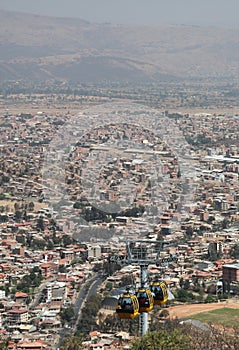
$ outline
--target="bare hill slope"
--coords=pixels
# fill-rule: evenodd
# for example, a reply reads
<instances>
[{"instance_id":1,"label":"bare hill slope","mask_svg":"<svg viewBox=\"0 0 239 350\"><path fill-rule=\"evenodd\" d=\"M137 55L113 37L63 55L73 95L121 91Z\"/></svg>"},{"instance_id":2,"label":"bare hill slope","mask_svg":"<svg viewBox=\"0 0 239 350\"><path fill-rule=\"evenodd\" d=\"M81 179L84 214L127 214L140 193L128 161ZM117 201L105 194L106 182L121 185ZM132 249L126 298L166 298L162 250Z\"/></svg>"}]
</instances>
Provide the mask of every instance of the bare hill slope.
<instances>
[{"instance_id":1,"label":"bare hill slope","mask_svg":"<svg viewBox=\"0 0 239 350\"><path fill-rule=\"evenodd\" d=\"M93 24L80 19L62 18L57 18L19 13L0 11L0 79L28 79L32 80L59 79L83 82L98 82L104 80L139 80L176 78L218 78L237 79L239 74L239 28L220 28L177 25L167 25L155 27L143 26L129 26L105 24Z\"/></svg>"}]
</instances>

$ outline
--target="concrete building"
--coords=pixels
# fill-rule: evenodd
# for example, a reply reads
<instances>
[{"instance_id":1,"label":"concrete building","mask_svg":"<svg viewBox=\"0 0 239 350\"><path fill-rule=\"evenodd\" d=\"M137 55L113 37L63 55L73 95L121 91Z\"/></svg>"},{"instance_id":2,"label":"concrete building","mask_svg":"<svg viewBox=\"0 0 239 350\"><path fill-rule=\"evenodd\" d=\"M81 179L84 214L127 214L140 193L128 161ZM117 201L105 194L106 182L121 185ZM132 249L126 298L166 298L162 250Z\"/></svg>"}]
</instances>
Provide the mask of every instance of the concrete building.
<instances>
[{"instance_id":1,"label":"concrete building","mask_svg":"<svg viewBox=\"0 0 239 350\"><path fill-rule=\"evenodd\" d=\"M223 265L223 281L226 282L230 283L231 282L239 282L239 264L225 264L227 265Z\"/></svg>"}]
</instances>

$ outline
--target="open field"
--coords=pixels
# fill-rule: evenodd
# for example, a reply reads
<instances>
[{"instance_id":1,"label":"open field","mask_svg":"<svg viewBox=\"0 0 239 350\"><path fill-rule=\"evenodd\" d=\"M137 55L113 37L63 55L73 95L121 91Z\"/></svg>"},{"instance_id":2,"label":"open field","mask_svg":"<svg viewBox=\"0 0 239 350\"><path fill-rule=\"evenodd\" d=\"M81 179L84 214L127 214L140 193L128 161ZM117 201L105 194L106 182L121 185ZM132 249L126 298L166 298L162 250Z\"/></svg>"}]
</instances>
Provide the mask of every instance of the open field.
<instances>
[{"instance_id":1,"label":"open field","mask_svg":"<svg viewBox=\"0 0 239 350\"><path fill-rule=\"evenodd\" d=\"M9 114L13 114L30 113L34 115L39 111L44 111L46 114L51 115L65 114L68 113L71 115L76 115L83 110L87 109L96 104L101 104L107 102L99 100L94 102L81 104L77 103L54 104L50 105L44 104L38 106L34 106L30 103L18 103L0 102L0 109L2 113L8 112ZM172 107L167 109L169 113L194 114L208 114L237 115L239 114L239 107L228 108L228 107L223 108L221 107L207 108L193 107ZM110 103L117 102L134 103L135 101L124 99L112 99ZM157 108L159 113L163 113L165 110L165 108Z\"/></svg>"},{"instance_id":2,"label":"open field","mask_svg":"<svg viewBox=\"0 0 239 350\"><path fill-rule=\"evenodd\" d=\"M170 306L167 310L169 311L170 318L180 318L178 319L189 317L203 313L207 313L216 310L221 310L222 314L224 309L233 309L237 311L239 317L239 302L236 300L232 299L225 302L216 303L202 304L187 304L171 307ZM239 322L239 318L238 319Z\"/></svg>"},{"instance_id":3,"label":"open field","mask_svg":"<svg viewBox=\"0 0 239 350\"><path fill-rule=\"evenodd\" d=\"M28 202L22 202L9 200L0 200L0 207L7 207L8 211L14 211L14 206L16 202L19 205L26 203ZM48 206L44 203L41 203L33 201L35 210L39 210L46 207ZM31 202L31 200L27 201L30 202Z\"/></svg>"},{"instance_id":4,"label":"open field","mask_svg":"<svg viewBox=\"0 0 239 350\"><path fill-rule=\"evenodd\" d=\"M237 309L229 308L225 307L223 308L197 314L189 317L192 319L198 320L204 323L218 325L225 327L231 327L238 328L239 326L239 310Z\"/></svg>"}]
</instances>

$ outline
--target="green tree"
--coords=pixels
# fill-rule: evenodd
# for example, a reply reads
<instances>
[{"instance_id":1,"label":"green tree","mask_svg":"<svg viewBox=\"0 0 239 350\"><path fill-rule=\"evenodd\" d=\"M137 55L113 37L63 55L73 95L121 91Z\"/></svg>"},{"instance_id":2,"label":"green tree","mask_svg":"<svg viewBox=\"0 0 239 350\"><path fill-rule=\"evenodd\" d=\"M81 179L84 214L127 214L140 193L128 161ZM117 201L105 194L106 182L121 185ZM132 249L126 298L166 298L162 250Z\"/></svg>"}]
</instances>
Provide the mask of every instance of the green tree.
<instances>
[{"instance_id":1,"label":"green tree","mask_svg":"<svg viewBox=\"0 0 239 350\"><path fill-rule=\"evenodd\" d=\"M33 239L32 243L31 241L31 246L39 250L44 250L47 243L46 242L44 239L40 239L36 238L37 239Z\"/></svg>"},{"instance_id":2,"label":"green tree","mask_svg":"<svg viewBox=\"0 0 239 350\"><path fill-rule=\"evenodd\" d=\"M238 244L234 244L236 245L232 246L230 253L230 255L232 258L236 258L237 259L239 255L239 246Z\"/></svg>"},{"instance_id":3,"label":"green tree","mask_svg":"<svg viewBox=\"0 0 239 350\"><path fill-rule=\"evenodd\" d=\"M84 348L82 344L82 343L85 339L85 336L81 334L76 334L76 335L72 337L72 335L68 335L63 338L63 340L62 344L60 348L60 350L83 350Z\"/></svg>"},{"instance_id":4,"label":"green tree","mask_svg":"<svg viewBox=\"0 0 239 350\"><path fill-rule=\"evenodd\" d=\"M29 210L30 211L34 211L34 205L35 207L34 202L30 202L28 206Z\"/></svg>"},{"instance_id":5,"label":"green tree","mask_svg":"<svg viewBox=\"0 0 239 350\"><path fill-rule=\"evenodd\" d=\"M18 210L16 210L15 213L15 218L17 222L19 222L22 216L22 211Z\"/></svg>"},{"instance_id":6,"label":"green tree","mask_svg":"<svg viewBox=\"0 0 239 350\"><path fill-rule=\"evenodd\" d=\"M25 275L17 285L16 288L16 290L21 291L27 293L29 293L31 286L34 286L34 288L40 286L41 283L43 278L40 270L34 267L31 271L30 274Z\"/></svg>"},{"instance_id":7,"label":"green tree","mask_svg":"<svg viewBox=\"0 0 239 350\"><path fill-rule=\"evenodd\" d=\"M129 349L133 350L191 350L192 348L190 342L190 338L185 334L179 330L176 329L171 332L164 330L157 331L149 333L142 337L135 340Z\"/></svg>"},{"instance_id":8,"label":"green tree","mask_svg":"<svg viewBox=\"0 0 239 350\"><path fill-rule=\"evenodd\" d=\"M8 215L6 214L1 214L0 217L0 222L3 223L8 221Z\"/></svg>"},{"instance_id":9,"label":"green tree","mask_svg":"<svg viewBox=\"0 0 239 350\"><path fill-rule=\"evenodd\" d=\"M69 308L62 309L60 313L60 317L61 317L62 324L65 324L70 322L75 319L75 313L73 307L67 307Z\"/></svg>"},{"instance_id":10,"label":"green tree","mask_svg":"<svg viewBox=\"0 0 239 350\"><path fill-rule=\"evenodd\" d=\"M190 284L189 280L185 280L184 283L184 289L187 290L190 288Z\"/></svg>"},{"instance_id":11,"label":"green tree","mask_svg":"<svg viewBox=\"0 0 239 350\"><path fill-rule=\"evenodd\" d=\"M107 282L105 286L105 288L109 291L111 291L113 287L113 284L111 282Z\"/></svg>"},{"instance_id":12,"label":"green tree","mask_svg":"<svg viewBox=\"0 0 239 350\"><path fill-rule=\"evenodd\" d=\"M101 301L102 299L100 295L98 294L92 294L94 295L90 296L85 307L82 310L82 314L81 319L78 325L78 329L83 332L85 332L89 331L92 327L95 328L97 327L96 321L96 317L101 305Z\"/></svg>"},{"instance_id":13,"label":"green tree","mask_svg":"<svg viewBox=\"0 0 239 350\"><path fill-rule=\"evenodd\" d=\"M64 234L66 235L63 235L62 239L63 243L64 248L65 247L73 243L72 237L68 235Z\"/></svg>"},{"instance_id":14,"label":"green tree","mask_svg":"<svg viewBox=\"0 0 239 350\"><path fill-rule=\"evenodd\" d=\"M188 290L182 289L178 289L175 294L176 295L176 299L181 302L186 302L191 301L196 299L195 295L190 292L186 291Z\"/></svg>"},{"instance_id":15,"label":"green tree","mask_svg":"<svg viewBox=\"0 0 239 350\"><path fill-rule=\"evenodd\" d=\"M10 290L8 286L6 286L5 289L5 294L7 297L10 293Z\"/></svg>"},{"instance_id":16,"label":"green tree","mask_svg":"<svg viewBox=\"0 0 239 350\"><path fill-rule=\"evenodd\" d=\"M37 229L41 231L44 231L45 227L43 218L41 217L39 217L37 221Z\"/></svg>"},{"instance_id":17,"label":"green tree","mask_svg":"<svg viewBox=\"0 0 239 350\"><path fill-rule=\"evenodd\" d=\"M19 210L20 208L19 204L16 202L15 201L14 206L15 212Z\"/></svg>"},{"instance_id":18,"label":"green tree","mask_svg":"<svg viewBox=\"0 0 239 350\"><path fill-rule=\"evenodd\" d=\"M59 265L59 268L58 269L59 273L66 273L67 271L66 267L63 265Z\"/></svg>"},{"instance_id":19,"label":"green tree","mask_svg":"<svg viewBox=\"0 0 239 350\"><path fill-rule=\"evenodd\" d=\"M160 312L159 317L164 318L169 316L169 311L166 309L164 309Z\"/></svg>"},{"instance_id":20,"label":"green tree","mask_svg":"<svg viewBox=\"0 0 239 350\"><path fill-rule=\"evenodd\" d=\"M52 241L53 240L49 240L48 242L47 240L47 249L49 250L53 250L54 249L54 245Z\"/></svg>"},{"instance_id":21,"label":"green tree","mask_svg":"<svg viewBox=\"0 0 239 350\"><path fill-rule=\"evenodd\" d=\"M8 350L9 348L8 349L9 342L9 338L5 339L0 339L0 350Z\"/></svg>"},{"instance_id":22,"label":"green tree","mask_svg":"<svg viewBox=\"0 0 239 350\"><path fill-rule=\"evenodd\" d=\"M227 228L229 224L229 220L226 218L224 218L222 222L222 229L226 229Z\"/></svg>"},{"instance_id":23,"label":"green tree","mask_svg":"<svg viewBox=\"0 0 239 350\"><path fill-rule=\"evenodd\" d=\"M210 294L209 293L205 300L206 303L217 302L218 301L218 297L214 295Z\"/></svg>"},{"instance_id":24,"label":"green tree","mask_svg":"<svg viewBox=\"0 0 239 350\"><path fill-rule=\"evenodd\" d=\"M218 330L213 327L208 326L202 331L203 329L180 324L178 320L166 322L163 329L159 331L150 332L141 338L136 339L131 345L130 350L180 350L182 349L187 350L191 349L196 350L234 350L239 349L239 335L235 328L232 332L225 330Z\"/></svg>"}]
</instances>

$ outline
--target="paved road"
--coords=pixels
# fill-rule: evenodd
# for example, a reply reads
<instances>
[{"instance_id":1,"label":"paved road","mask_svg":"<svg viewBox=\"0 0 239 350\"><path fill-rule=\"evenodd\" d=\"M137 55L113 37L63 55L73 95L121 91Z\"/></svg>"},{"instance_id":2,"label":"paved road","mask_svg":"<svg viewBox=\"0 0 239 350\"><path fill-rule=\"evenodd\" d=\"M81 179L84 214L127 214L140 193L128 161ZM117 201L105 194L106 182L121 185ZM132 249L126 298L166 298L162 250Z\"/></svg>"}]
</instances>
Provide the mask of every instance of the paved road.
<instances>
[{"instance_id":1,"label":"paved road","mask_svg":"<svg viewBox=\"0 0 239 350\"><path fill-rule=\"evenodd\" d=\"M103 281L102 277L97 274L98 275L96 275L89 279L82 285L78 294L78 296L74 306L74 310L76 314L78 314L83 305L84 301L92 295L96 293L98 287L102 282Z\"/></svg>"},{"instance_id":2,"label":"paved road","mask_svg":"<svg viewBox=\"0 0 239 350\"><path fill-rule=\"evenodd\" d=\"M29 309L34 309L40 302L40 300L42 296L42 294L48 283L54 282L55 278L51 278L51 279L44 280L38 288L36 288L36 290L34 294L34 298L33 299L29 305Z\"/></svg>"},{"instance_id":3,"label":"paved road","mask_svg":"<svg viewBox=\"0 0 239 350\"><path fill-rule=\"evenodd\" d=\"M75 324L73 329L75 332L77 328L77 324L79 323L81 316L81 311L82 309L85 305L90 296L91 296L97 292L97 289L102 282L103 280L101 276L97 275L96 275L84 284L81 288L80 292L79 292L77 301L76 301L74 309L75 313L77 316Z\"/></svg>"},{"instance_id":4,"label":"paved road","mask_svg":"<svg viewBox=\"0 0 239 350\"><path fill-rule=\"evenodd\" d=\"M103 279L103 277L97 274L96 275L89 279L83 284L82 285L78 294L77 299L74 306L74 310L77 317L72 328L65 328L59 331L59 337L58 348L59 348L61 343L64 336L70 333L74 334L77 329L77 324L79 323L81 316L81 311L87 302L87 299L92 295L96 293L98 286L102 283Z\"/></svg>"}]
</instances>

